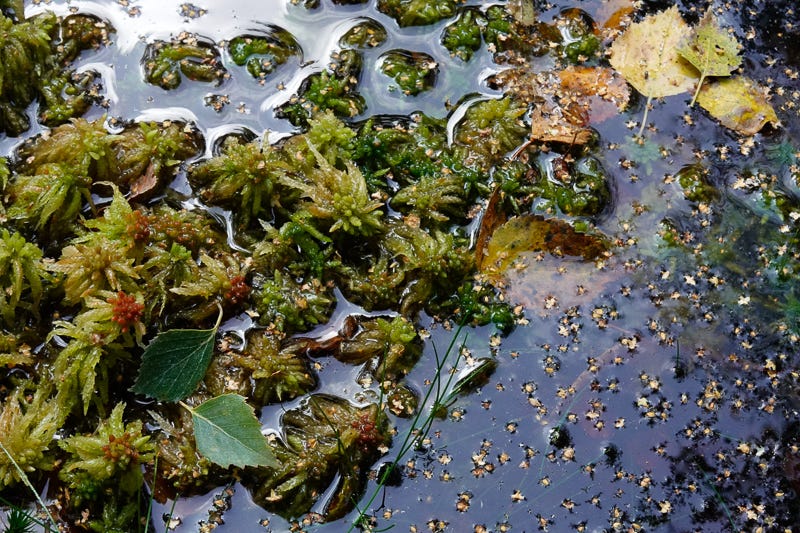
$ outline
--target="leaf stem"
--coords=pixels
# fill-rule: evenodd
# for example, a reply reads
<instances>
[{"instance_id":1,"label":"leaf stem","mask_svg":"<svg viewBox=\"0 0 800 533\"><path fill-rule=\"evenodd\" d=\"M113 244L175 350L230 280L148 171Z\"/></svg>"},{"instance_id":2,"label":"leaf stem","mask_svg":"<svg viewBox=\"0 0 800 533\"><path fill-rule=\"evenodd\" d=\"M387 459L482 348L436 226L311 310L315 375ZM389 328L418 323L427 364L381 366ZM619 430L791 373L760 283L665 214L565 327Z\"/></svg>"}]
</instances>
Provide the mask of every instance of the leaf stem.
<instances>
[{"instance_id":1,"label":"leaf stem","mask_svg":"<svg viewBox=\"0 0 800 533\"><path fill-rule=\"evenodd\" d=\"M650 105L652 100L652 96L648 96L648 98L645 105L645 109L641 125L636 137L641 137L643 133L647 120L648 113L650 108Z\"/></svg>"},{"instance_id":2,"label":"leaf stem","mask_svg":"<svg viewBox=\"0 0 800 533\"><path fill-rule=\"evenodd\" d=\"M701 76L698 82L697 87L690 104L690 108L693 107L696 101L700 91L702 87L702 85L706 76L704 73L701 73Z\"/></svg>"}]
</instances>

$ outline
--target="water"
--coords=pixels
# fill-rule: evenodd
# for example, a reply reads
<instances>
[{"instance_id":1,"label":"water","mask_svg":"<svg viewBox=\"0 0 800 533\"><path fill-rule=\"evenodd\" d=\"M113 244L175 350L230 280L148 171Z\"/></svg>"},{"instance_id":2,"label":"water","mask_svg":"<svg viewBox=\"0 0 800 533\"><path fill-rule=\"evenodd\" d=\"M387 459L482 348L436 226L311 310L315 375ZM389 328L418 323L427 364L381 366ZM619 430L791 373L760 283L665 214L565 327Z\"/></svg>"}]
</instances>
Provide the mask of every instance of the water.
<instances>
[{"instance_id":1,"label":"water","mask_svg":"<svg viewBox=\"0 0 800 533\"><path fill-rule=\"evenodd\" d=\"M791 2L750 2L731 10L714 2L745 46L747 75L770 85L782 127L742 140L697 109L689 111L685 95L654 102L644 148L633 142L631 121L641 120L645 99L634 102L625 112L596 126L602 142L594 154L612 179L613 205L592 222L615 241L613 255L600 263L524 255L528 267L508 278L507 299L525 306L525 322L504 338L487 327L467 330L463 341L474 357L494 357L499 365L486 383L456 400L445 419L435 421L427 447L403 457L403 483L383 489L365 512L376 517L376 529L395 527L397 531L679 531L782 530L798 523L798 375L797 320L785 312L795 281L779 282L766 264L770 243L760 239L778 233L782 223L757 195L735 187L737 178L760 172L774 175L795 205L799 204L796 180L800 140L797 32L800 22ZM82 59L82 68L101 68L108 107L92 109L86 118L108 116L144 120L175 118L196 122L205 137L209 156L216 139L231 131L246 131L275 140L298 130L273 112L293 95L306 77L325 68L342 35L360 21L371 20L387 30L387 39L379 47L363 49L363 72L359 86L367 108L355 121L379 114L403 115L418 111L458 123L462 100L498 97L488 79L509 66L495 64L485 44L468 64L452 58L437 40L448 20L430 26L401 28L373 4L337 5L325 0L314 11L282 2L227 1L198 6L206 11L196 17L180 2L142 0L128 5L77 1L30 6L31 13L45 9L94 13L116 27L112 45ZM232 76L218 84L185 81L171 92L143 83L140 61L147 43L189 31L216 42L263 30L268 24L288 31L303 50L260 84L222 54ZM227 488L154 506L154 521L171 512L178 531L210 530L209 513L221 516L220 531L280 531L304 529L303 518L291 523L254 505L246 489L236 482ZM439 74L433 89L413 98L387 88L392 82L379 71L380 55L393 48L424 52L437 61ZM686 165L704 163L717 197L704 208L689 200L671 177ZM412 389L422 392L435 370L434 343L441 352L453 333L423 316L420 323L432 333L422 359L406 380ZM320 359L321 390L356 400L365 393L355 381L358 370L332 360ZM610 1L536 3L542 21L549 22L563 8L578 6L599 20ZM265 431L277 431L280 410L294 408L298 400L262 412ZM307 526L309 530L346 531L359 515L357 510L331 524ZM665 246L664 232L671 225L687 245L682 248ZM229 102L218 111L203 102L210 96L225 96ZM393 418L401 437L410 422ZM19 140L1 139L3 149L10 150ZM377 488L371 481L359 509ZM471 0L461 5L485 7L490 3ZM677 3L690 14L691 2ZM535 69L549 68L545 58ZM396 446L383 459L394 459Z\"/></svg>"}]
</instances>

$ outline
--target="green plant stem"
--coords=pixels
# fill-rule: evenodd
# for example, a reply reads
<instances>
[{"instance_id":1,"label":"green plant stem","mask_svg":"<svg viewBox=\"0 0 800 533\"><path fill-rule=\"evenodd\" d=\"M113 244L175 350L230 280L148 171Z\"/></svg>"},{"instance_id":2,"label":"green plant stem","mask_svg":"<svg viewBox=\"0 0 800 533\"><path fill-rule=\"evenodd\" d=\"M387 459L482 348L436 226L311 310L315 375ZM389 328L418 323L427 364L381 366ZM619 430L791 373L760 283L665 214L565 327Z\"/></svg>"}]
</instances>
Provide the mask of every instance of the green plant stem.
<instances>
[{"instance_id":1,"label":"green plant stem","mask_svg":"<svg viewBox=\"0 0 800 533\"><path fill-rule=\"evenodd\" d=\"M0 450L2 450L16 469L21 479L35 497L38 502L46 514L48 518L54 527L55 531L59 531L58 524L41 498L36 490L31 483L25 471L24 472L2 443L0 443Z\"/></svg>"},{"instance_id":2,"label":"green plant stem","mask_svg":"<svg viewBox=\"0 0 800 533\"><path fill-rule=\"evenodd\" d=\"M377 486L366 503L348 529L348 533L352 532L365 519L366 509L370 508L380 492L385 486L390 475L416 443L424 440L430 430L439 408L448 405L452 399L452 394L446 394L456 372L449 372L449 376L443 386L441 374L448 359L465 324L461 322L451 338L443 357L440 358L434 343L433 348L436 359L436 366L435 377L426 392L414 417L411 425L404 438L395 458L377 481ZM424 420L420 423L423 412L434 390L436 391L433 402L428 410ZM466 337L459 346L463 347L466 341ZM457 353L461 354L461 348Z\"/></svg>"}]
</instances>

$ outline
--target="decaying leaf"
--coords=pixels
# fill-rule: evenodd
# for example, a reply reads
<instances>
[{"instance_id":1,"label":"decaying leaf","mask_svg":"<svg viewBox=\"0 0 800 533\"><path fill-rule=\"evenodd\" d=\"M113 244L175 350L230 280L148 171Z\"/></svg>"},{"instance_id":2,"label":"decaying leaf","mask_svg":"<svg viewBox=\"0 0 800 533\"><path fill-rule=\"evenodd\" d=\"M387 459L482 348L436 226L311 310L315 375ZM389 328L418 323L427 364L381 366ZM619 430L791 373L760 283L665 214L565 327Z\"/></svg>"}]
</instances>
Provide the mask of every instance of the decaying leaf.
<instances>
[{"instance_id":1,"label":"decaying leaf","mask_svg":"<svg viewBox=\"0 0 800 533\"><path fill-rule=\"evenodd\" d=\"M695 27L691 37L680 46L677 52L700 72L700 79L690 106L694 105L704 81L707 76L730 76L732 72L738 68L741 63L741 57L739 57L739 43L734 37L719 27L710 8L699 24Z\"/></svg>"},{"instance_id":2,"label":"decaying leaf","mask_svg":"<svg viewBox=\"0 0 800 533\"><path fill-rule=\"evenodd\" d=\"M644 130L650 99L674 95L689 91L693 87L697 77L693 67L681 57L677 50L681 43L689 38L691 30L681 17L676 5L664 11L647 17L633 25L612 44L610 51L610 64L635 88L648 99L639 134Z\"/></svg>"},{"instance_id":3,"label":"decaying leaf","mask_svg":"<svg viewBox=\"0 0 800 533\"><path fill-rule=\"evenodd\" d=\"M597 124L615 115L625 107L629 101L630 93L628 86L625 82L613 69L601 67L570 66L558 73L562 92L568 96L573 105L582 108L588 116L588 123Z\"/></svg>"},{"instance_id":4,"label":"decaying leaf","mask_svg":"<svg viewBox=\"0 0 800 533\"><path fill-rule=\"evenodd\" d=\"M690 37L691 28L681 18L676 5L664 11L647 17L641 21L630 26L627 31L616 40L611 47L610 63L638 91L649 98L658 98L682 93L689 90L693 87L697 77L691 66L678 54L678 46Z\"/></svg>"},{"instance_id":5,"label":"decaying leaf","mask_svg":"<svg viewBox=\"0 0 800 533\"><path fill-rule=\"evenodd\" d=\"M720 80L703 85L698 95L697 102L723 125L745 135L753 135L762 129L768 122L777 126L779 122L777 115L764 94L757 86L754 81L744 77L734 77Z\"/></svg>"},{"instance_id":6,"label":"decaying leaf","mask_svg":"<svg viewBox=\"0 0 800 533\"><path fill-rule=\"evenodd\" d=\"M555 102L549 95L545 95L542 100L531 112L531 140L541 142L557 142L581 145L586 144L592 137L591 131L586 128L588 124L588 116L581 108L577 107L568 109Z\"/></svg>"},{"instance_id":7,"label":"decaying leaf","mask_svg":"<svg viewBox=\"0 0 800 533\"><path fill-rule=\"evenodd\" d=\"M492 274L501 274L510 267L520 254L527 252L543 251L559 257L564 256L580 257L587 260L595 259L609 249L609 244L603 236L577 232L569 223L555 219L546 219L537 215L524 215L511 219L496 230L492 236L487 248L486 256L482 264L482 272Z\"/></svg>"},{"instance_id":8,"label":"decaying leaf","mask_svg":"<svg viewBox=\"0 0 800 533\"><path fill-rule=\"evenodd\" d=\"M476 265L479 271L486 256L487 247L492 235L497 228L506 222L507 218L505 213L502 208L502 192L500 187L496 187L490 197L482 218L475 247L476 259Z\"/></svg>"}]
</instances>

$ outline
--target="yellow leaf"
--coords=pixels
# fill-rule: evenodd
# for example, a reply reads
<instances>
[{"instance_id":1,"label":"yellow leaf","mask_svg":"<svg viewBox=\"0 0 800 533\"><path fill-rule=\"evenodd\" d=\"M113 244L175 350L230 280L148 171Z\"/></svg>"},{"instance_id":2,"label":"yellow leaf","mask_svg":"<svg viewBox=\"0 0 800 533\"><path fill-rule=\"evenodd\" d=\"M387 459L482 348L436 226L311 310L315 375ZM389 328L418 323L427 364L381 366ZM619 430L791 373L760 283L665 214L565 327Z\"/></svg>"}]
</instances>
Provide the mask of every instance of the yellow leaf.
<instances>
[{"instance_id":1,"label":"yellow leaf","mask_svg":"<svg viewBox=\"0 0 800 533\"><path fill-rule=\"evenodd\" d=\"M630 26L627 31L616 40L610 50L610 63L632 85L641 93L649 98L658 98L687 92L693 87L697 79L696 71L678 54L678 46L689 37L691 30L681 17L676 6L648 17Z\"/></svg>"},{"instance_id":2,"label":"yellow leaf","mask_svg":"<svg viewBox=\"0 0 800 533\"><path fill-rule=\"evenodd\" d=\"M723 78L713 83L707 83L702 86L697 99L698 103L725 126L745 135L752 135L760 131L763 126L769 123L777 126L779 122L777 115L764 94L753 81L745 77Z\"/></svg>"}]
</instances>

